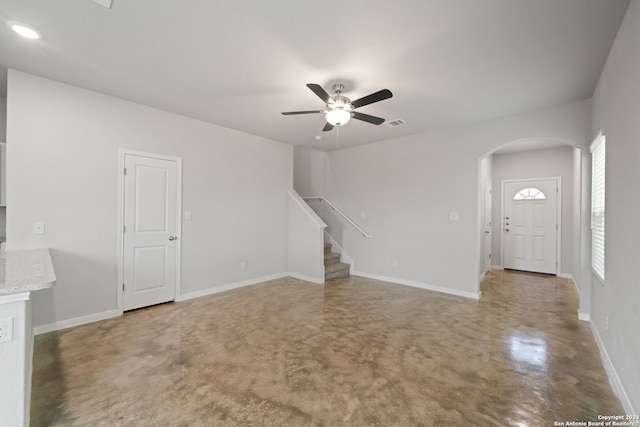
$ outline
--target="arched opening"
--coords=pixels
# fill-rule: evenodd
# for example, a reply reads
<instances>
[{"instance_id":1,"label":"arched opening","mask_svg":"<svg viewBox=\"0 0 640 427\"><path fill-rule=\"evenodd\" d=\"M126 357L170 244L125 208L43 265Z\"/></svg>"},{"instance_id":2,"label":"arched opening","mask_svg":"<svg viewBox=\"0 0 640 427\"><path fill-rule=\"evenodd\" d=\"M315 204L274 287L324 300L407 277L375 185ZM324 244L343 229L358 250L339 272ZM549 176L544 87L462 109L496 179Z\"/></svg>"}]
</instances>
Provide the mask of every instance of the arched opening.
<instances>
[{"instance_id":1,"label":"arched opening","mask_svg":"<svg viewBox=\"0 0 640 427\"><path fill-rule=\"evenodd\" d=\"M584 198L582 191L582 178L584 174L584 147L577 143L550 138L529 138L509 142L498 146L484 155L479 160L478 200L479 268L480 279L492 269L502 269L504 245L501 236L505 228L505 220L502 205L502 182L506 180L521 180L548 177L562 177L562 199L559 229L560 233L557 258L557 275L574 279L578 284L582 266L581 255L584 230L582 230L581 203ZM521 188L510 197L519 200L541 200L549 195L533 185Z\"/></svg>"}]
</instances>

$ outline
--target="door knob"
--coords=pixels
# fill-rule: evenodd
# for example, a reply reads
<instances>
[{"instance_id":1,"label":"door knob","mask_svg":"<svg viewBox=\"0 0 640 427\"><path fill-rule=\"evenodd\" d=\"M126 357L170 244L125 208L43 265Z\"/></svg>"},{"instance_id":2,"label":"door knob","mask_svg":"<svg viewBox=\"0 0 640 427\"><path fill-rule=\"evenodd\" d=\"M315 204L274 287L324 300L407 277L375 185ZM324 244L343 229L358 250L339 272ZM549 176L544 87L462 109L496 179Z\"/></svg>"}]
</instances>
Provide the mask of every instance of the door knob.
<instances>
[{"instance_id":1,"label":"door knob","mask_svg":"<svg viewBox=\"0 0 640 427\"><path fill-rule=\"evenodd\" d=\"M485 234L489 234L491 232L486 230L485 229Z\"/></svg>"},{"instance_id":2,"label":"door knob","mask_svg":"<svg viewBox=\"0 0 640 427\"><path fill-rule=\"evenodd\" d=\"M177 240L177 237L175 236L169 236L169 240L172 241Z\"/></svg>"},{"instance_id":3,"label":"door knob","mask_svg":"<svg viewBox=\"0 0 640 427\"><path fill-rule=\"evenodd\" d=\"M508 232L509 232L509 228L506 228L505 231Z\"/></svg>"}]
</instances>

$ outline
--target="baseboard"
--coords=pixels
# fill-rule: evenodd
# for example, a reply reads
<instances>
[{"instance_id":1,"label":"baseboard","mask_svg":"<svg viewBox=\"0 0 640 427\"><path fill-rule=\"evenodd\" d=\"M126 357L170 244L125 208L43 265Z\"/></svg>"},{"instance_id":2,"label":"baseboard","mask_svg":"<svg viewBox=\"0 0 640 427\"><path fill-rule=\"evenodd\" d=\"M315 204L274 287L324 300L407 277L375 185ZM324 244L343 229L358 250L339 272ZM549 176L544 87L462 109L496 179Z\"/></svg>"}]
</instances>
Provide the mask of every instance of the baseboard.
<instances>
[{"instance_id":1,"label":"baseboard","mask_svg":"<svg viewBox=\"0 0 640 427\"><path fill-rule=\"evenodd\" d=\"M585 313L581 312L578 309L578 318L580 321L584 321L591 322L590 315L589 313Z\"/></svg>"},{"instance_id":2,"label":"baseboard","mask_svg":"<svg viewBox=\"0 0 640 427\"><path fill-rule=\"evenodd\" d=\"M502 267L499 265L492 265L491 268L493 270L502 270Z\"/></svg>"},{"instance_id":3,"label":"baseboard","mask_svg":"<svg viewBox=\"0 0 640 427\"><path fill-rule=\"evenodd\" d=\"M352 271L352 275L383 281L394 283L437 292L455 296L458 296L475 300L480 300L480 293L475 293L460 291L456 290L423 283L390 277L383 276L361 272L356 271Z\"/></svg>"},{"instance_id":4,"label":"baseboard","mask_svg":"<svg viewBox=\"0 0 640 427\"><path fill-rule=\"evenodd\" d=\"M609 356L598 332L593 323L594 322L588 321L600 352L604 367L614 392L620 400L626 414L637 414L638 412L634 408L626 392L611 360Z\"/></svg>"},{"instance_id":5,"label":"baseboard","mask_svg":"<svg viewBox=\"0 0 640 427\"><path fill-rule=\"evenodd\" d=\"M562 278L568 279L574 281L573 276L571 274L567 273L559 273L558 272L557 277Z\"/></svg>"},{"instance_id":6,"label":"baseboard","mask_svg":"<svg viewBox=\"0 0 640 427\"><path fill-rule=\"evenodd\" d=\"M286 275L290 277L309 282L316 284L324 284L325 282L324 277L320 278L311 277L311 276L302 275L290 272L286 273Z\"/></svg>"},{"instance_id":7,"label":"baseboard","mask_svg":"<svg viewBox=\"0 0 640 427\"><path fill-rule=\"evenodd\" d=\"M122 315L115 309L103 312L87 315L55 322L43 325L38 325L33 327L33 334L37 335L82 325L112 318Z\"/></svg>"},{"instance_id":8,"label":"baseboard","mask_svg":"<svg viewBox=\"0 0 640 427\"><path fill-rule=\"evenodd\" d=\"M289 276L313 283L324 283L324 278L320 279L289 273L282 273L230 284L222 286L189 293L179 296L175 301L183 301L239 288L253 285L271 280L278 279ZM69 328L112 318L123 315L116 309L103 312L60 321L33 327L33 334L38 335L50 332Z\"/></svg>"},{"instance_id":9,"label":"baseboard","mask_svg":"<svg viewBox=\"0 0 640 427\"><path fill-rule=\"evenodd\" d=\"M288 273L280 273L282 274L277 274L248 280L205 289L198 291L190 292L179 296L175 299L178 302L215 294L231 290L253 285L271 280L279 279L288 276Z\"/></svg>"}]
</instances>

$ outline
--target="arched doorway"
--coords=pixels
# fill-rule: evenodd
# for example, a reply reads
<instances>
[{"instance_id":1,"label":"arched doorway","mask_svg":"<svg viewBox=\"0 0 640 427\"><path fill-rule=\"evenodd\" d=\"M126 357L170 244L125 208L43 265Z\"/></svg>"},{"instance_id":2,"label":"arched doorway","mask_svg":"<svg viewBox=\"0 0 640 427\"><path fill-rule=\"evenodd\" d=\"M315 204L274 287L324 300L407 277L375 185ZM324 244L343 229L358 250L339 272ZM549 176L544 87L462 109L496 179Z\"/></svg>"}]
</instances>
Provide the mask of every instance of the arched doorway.
<instances>
[{"instance_id":1,"label":"arched doorway","mask_svg":"<svg viewBox=\"0 0 640 427\"><path fill-rule=\"evenodd\" d=\"M581 228L582 172L582 150L578 144L553 139L533 138L509 142L489 152L479 159L479 173L478 192L479 207L478 212L479 236L480 242L479 265L480 279L491 269L504 269L504 256L505 244L502 238L506 223L502 203L502 182L506 180L527 180L554 177L561 177L561 185L558 191L563 195L560 207L561 213L558 226L560 234L558 241L558 261L557 274L562 277L574 278L579 277L581 268L581 236L583 232Z\"/></svg>"}]
</instances>

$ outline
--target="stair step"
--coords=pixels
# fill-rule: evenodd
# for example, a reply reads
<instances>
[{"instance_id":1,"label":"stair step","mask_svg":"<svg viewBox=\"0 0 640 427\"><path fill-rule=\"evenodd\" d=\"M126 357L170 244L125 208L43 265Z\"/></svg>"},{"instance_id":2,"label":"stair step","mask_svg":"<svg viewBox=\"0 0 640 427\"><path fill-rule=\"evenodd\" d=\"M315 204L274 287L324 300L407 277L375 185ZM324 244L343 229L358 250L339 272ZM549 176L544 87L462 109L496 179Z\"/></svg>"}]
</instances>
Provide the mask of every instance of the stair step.
<instances>
[{"instance_id":1,"label":"stair step","mask_svg":"<svg viewBox=\"0 0 640 427\"><path fill-rule=\"evenodd\" d=\"M350 277L350 264L340 262L339 262L325 266L325 281L341 278L345 278Z\"/></svg>"},{"instance_id":2,"label":"stair step","mask_svg":"<svg viewBox=\"0 0 640 427\"><path fill-rule=\"evenodd\" d=\"M324 253L329 253L331 252L332 244L330 243L324 243Z\"/></svg>"},{"instance_id":3,"label":"stair step","mask_svg":"<svg viewBox=\"0 0 640 427\"><path fill-rule=\"evenodd\" d=\"M324 265L326 266L340 262L341 254L332 252L326 253L325 251L324 258Z\"/></svg>"}]
</instances>

